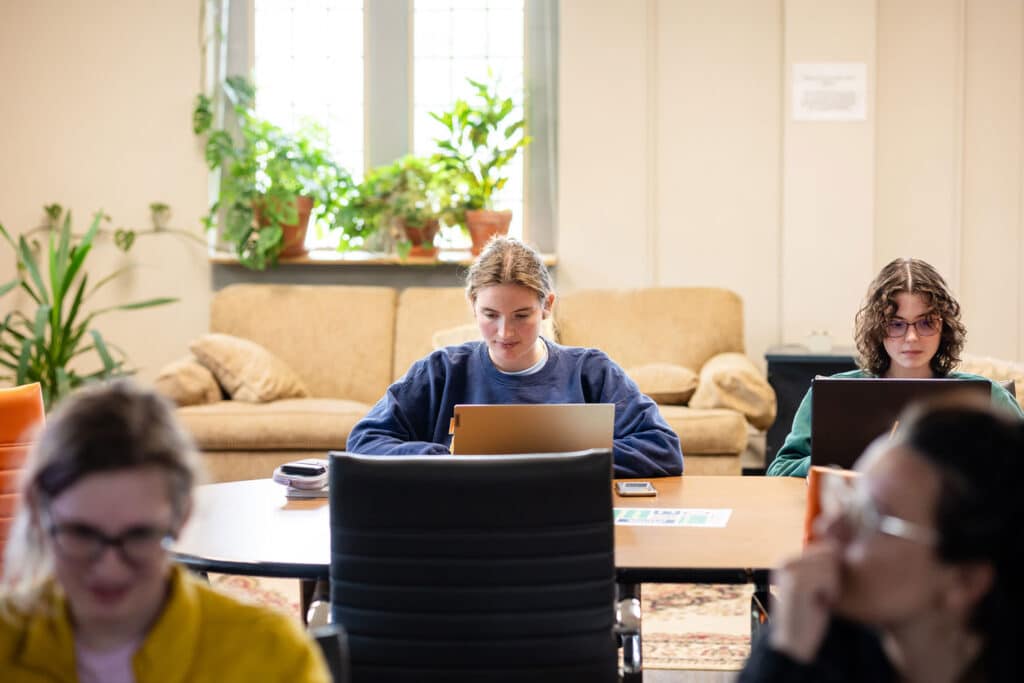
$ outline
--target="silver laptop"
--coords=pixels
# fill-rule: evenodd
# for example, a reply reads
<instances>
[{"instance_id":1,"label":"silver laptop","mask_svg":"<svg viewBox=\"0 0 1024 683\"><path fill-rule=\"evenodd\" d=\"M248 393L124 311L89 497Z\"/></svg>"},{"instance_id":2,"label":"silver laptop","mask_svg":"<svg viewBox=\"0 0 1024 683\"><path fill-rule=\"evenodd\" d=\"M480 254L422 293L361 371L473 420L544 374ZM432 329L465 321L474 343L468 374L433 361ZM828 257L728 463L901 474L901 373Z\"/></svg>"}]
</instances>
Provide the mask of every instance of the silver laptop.
<instances>
[{"instance_id":1,"label":"silver laptop","mask_svg":"<svg viewBox=\"0 0 1024 683\"><path fill-rule=\"evenodd\" d=\"M585 404L508 404L456 405L454 409L452 452L461 455L516 454L565 452L597 448L613 448L615 404Z\"/></svg>"},{"instance_id":2,"label":"silver laptop","mask_svg":"<svg viewBox=\"0 0 1024 683\"><path fill-rule=\"evenodd\" d=\"M960 379L906 379L817 377L812 382L811 463L815 465L836 465L843 468L850 468L871 442L880 435L893 433L898 428L897 419L902 410L912 402L959 392L974 392L983 397L991 396L991 384L986 380Z\"/></svg>"}]
</instances>

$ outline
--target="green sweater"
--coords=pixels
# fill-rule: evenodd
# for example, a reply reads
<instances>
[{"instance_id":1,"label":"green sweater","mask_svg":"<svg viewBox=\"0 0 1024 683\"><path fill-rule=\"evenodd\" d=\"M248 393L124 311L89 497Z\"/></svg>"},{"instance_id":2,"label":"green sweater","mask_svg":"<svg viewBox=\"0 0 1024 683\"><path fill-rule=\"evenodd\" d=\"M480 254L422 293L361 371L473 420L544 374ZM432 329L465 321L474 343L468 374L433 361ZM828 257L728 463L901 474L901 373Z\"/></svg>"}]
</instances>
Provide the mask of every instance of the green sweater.
<instances>
[{"instance_id":1,"label":"green sweater","mask_svg":"<svg viewBox=\"0 0 1024 683\"><path fill-rule=\"evenodd\" d=\"M794 417L791 430L775 458L765 473L771 476L807 476L810 467L811 437L812 389L809 389L802 401ZM1024 413L1014 397L998 382L987 380L991 383L993 405L1003 407L1024 420ZM840 378L863 378L871 376L862 370L854 370L833 375ZM952 371L947 377L957 379L988 379L978 375Z\"/></svg>"}]
</instances>

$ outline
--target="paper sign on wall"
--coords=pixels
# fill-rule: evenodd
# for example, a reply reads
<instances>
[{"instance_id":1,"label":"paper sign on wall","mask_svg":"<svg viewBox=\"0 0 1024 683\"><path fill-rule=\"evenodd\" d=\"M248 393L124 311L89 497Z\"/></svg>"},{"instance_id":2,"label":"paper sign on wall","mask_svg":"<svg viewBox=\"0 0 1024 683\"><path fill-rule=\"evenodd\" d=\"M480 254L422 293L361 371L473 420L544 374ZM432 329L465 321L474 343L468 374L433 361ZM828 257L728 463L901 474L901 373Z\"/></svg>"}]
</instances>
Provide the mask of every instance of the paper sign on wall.
<instances>
[{"instance_id":1,"label":"paper sign on wall","mask_svg":"<svg viewBox=\"0 0 1024 683\"><path fill-rule=\"evenodd\" d=\"M794 121L866 121L867 67L866 63L794 63L793 68L792 89L792 115Z\"/></svg>"}]
</instances>

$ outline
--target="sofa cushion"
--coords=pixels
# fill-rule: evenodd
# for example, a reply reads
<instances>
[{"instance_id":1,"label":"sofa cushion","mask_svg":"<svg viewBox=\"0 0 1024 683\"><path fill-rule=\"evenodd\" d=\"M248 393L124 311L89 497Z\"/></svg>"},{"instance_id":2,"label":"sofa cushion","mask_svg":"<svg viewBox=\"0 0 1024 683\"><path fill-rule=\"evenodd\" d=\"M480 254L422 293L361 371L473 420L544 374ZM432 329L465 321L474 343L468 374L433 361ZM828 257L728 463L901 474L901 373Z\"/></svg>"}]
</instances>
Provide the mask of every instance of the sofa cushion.
<instances>
[{"instance_id":1,"label":"sofa cushion","mask_svg":"<svg viewBox=\"0 0 1024 683\"><path fill-rule=\"evenodd\" d=\"M687 455L720 454L731 454L737 456L746 449L748 437L748 425L743 415L735 411L727 409L712 409L696 410L685 406L661 405L659 409L663 417L679 436L684 457L684 471L686 471L685 460Z\"/></svg>"},{"instance_id":2,"label":"sofa cushion","mask_svg":"<svg viewBox=\"0 0 1024 683\"><path fill-rule=\"evenodd\" d=\"M465 290L461 287L410 287L403 290L399 296L394 319L394 341L393 380L403 376L413 363L434 350L433 339L436 332L474 323L472 311L465 297Z\"/></svg>"},{"instance_id":3,"label":"sofa cushion","mask_svg":"<svg viewBox=\"0 0 1024 683\"><path fill-rule=\"evenodd\" d=\"M218 291L211 302L210 331L229 334L256 342L286 363L301 378L313 397L344 398L369 403L377 401L392 381L392 359L395 336L395 304L397 295L394 288L341 285L290 285L232 284ZM449 324L439 320L430 330Z\"/></svg>"},{"instance_id":4,"label":"sofa cushion","mask_svg":"<svg viewBox=\"0 0 1024 683\"><path fill-rule=\"evenodd\" d=\"M221 400L222 394L221 388L211 371L190 355L169 364L162 369L154 382L154 387L158 392L172 400L179 406L184 406L211 403Z\"/></svg>"},{"instance_id":5,"label":"sofa cushion","mask_svg":"<svg viewBox=\"0 0 1024 683\"><path fill-rule=\"evenodd\" d=\"M759 429L767 429L774 421L777 409L775 393L767 381L745 355L738 353L723 353L712 358L701 368L699 385L688 403L691 408L728 408L742 413L751 424Z\"/></svg>"},{"instance_id":6,"label":"sofa cushion","mask_svg":"<svg viewBox=\"0 0 1024 683\"><path fill-rule=\"evenodd\" d=\"M647 288L616 290L576 290L563 295L554 303L555 323L560 342L567 345L599 348L624 368L657 362L666 362L696 370L714 355L724 352L742 352L744 348L742 301L738 295L728 290L716 288L683 287L661 288Z\"/></svg>"},{"instance_id":7,"label":"sofa cushion","mask_svg":"<svg viewBox=\"0 0 1024 683\"><path fill-rule=\"evenodd\" d=\"M639 387L642 392L659 404L683 405L690 399L698 384L698 376L693 370L677 365L665 363L652 363L625 369L626 373Z\"/></svg>"},{"instance_id":8,"label":"sofa cushion","mask_svg":"<svg viewBox=\"0 0 1024 683\"><path fill-rule=\"evenodd\" d=\"M260 403L286 398L301 398L310 395L304 384L287 365L273 354L255 342L230 335L213 333L200 336L190 344L190 349L202 365L209 369L233 400L255 403Z\"/></svg>"},{"instance_id":9,"label":"sofa cushion","mask_svg":"<svg viewBox=\"0 0 1024 683\"><path fill-rule=\"evenodd\" d=\"M338 399L285 399L268 403L253 404L236 401L223 401L211 404L184 407L177 410L178 418L195 439L201 451L268 450L344 450L349 430L369 411L370 405L358 402Z\"/></svg>"}]
</instances>

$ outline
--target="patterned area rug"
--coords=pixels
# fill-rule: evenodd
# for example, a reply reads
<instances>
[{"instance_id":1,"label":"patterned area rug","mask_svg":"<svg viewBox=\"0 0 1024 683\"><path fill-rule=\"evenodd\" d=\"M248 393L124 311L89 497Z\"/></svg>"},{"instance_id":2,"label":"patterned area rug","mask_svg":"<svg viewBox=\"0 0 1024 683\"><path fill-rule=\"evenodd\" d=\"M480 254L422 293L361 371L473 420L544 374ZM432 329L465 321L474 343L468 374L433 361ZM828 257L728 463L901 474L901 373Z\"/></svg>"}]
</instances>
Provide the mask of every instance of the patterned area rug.
<instances>
[{"instance_id":1,"label":"patterned area rug","mask_svg":"<svg viewBox=\"0 0 1024 683\"><path fill-rule=\"evenodd\" d=\"M643 647L644 667L648 669L739 670L749 652L749 610L752 585L647 584L642 587L643 607ZM237 597L267 605L300 618L300 595L298 581L212 574L209 579L213 585Z\"/></svg>"}]
</instances>

